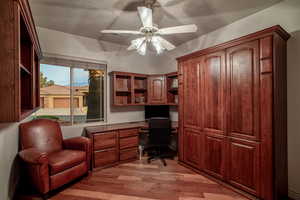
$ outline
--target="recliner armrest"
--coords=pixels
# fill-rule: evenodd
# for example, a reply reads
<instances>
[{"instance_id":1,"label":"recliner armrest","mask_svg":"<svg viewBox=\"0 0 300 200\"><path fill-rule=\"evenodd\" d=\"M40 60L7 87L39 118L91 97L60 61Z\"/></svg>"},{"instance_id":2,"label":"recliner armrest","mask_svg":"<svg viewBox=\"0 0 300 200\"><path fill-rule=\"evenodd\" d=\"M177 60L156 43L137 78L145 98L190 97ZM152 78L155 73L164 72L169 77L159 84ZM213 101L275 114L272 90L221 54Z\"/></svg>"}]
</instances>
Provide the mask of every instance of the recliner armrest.
<instances>
[{"instance_id":1,"label":"recliner armrest","mask_svg":"<svg viewBox=\"0 0 300 200\"><path fill-rule=\"evenodd\" d=\"M19 152L19 155L23 161L24 161L31 164L48 164L48 154L45 152L39 151L38 149L34 148L28 148L30 149L26 149Z\"/></svg>"},{"instance_id":2,"label":"recliner armrest","mask_svg":"<svg viewBox=\"0 0 300 200\"><path fill-rule=\"evenodd\" d=\"M67 149L80 150L85 151L89 151L91 146L91 142L89 138L83 137L73 137L75 138L65 139L63 142L64 148Z\"/></svg>"},{"instance_id":3,"label":"recliner armrest","mask_svg":"<svg viewBox=\"0 0 300 200\"><path fill-rule=\"evenodd\" d=\"M85 151L87 156L87 165L89 170L90 170L91 164L91 148L92 148L91 144L91 140L89 138L85 137L73 137L75 138L66 139L63 141L63 145L65 149L69 149Z\"/></svg>"}]
</instances>

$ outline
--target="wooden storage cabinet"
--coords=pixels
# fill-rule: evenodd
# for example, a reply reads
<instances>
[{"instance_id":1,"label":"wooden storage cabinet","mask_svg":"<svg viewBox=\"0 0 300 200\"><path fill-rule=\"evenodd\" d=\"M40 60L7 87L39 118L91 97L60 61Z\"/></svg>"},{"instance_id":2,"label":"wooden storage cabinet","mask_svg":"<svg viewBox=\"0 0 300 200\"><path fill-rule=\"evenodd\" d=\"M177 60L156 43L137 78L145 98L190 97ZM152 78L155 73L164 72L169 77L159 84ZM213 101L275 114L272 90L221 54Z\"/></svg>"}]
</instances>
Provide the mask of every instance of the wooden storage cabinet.
<instances>
[{"instance_id":1,"label":"wooden storage cabinet","mask_svg":"<svg viewBox=\"0 0 300 200\"><path fill-rule=\"evenodd\" d=\"M117 162L118 162L118 155L116 151L116 149L103 149L105 150L94 151L94 165L93 165L95 168L100 167L104 167L112 165Z\"/></svg>"},{"instance_id":2,"label":"wooden storage cabinet","mask_svg":"<svg viewBox=\"0 0 300 200\"><path fill-rule=\"evenodd\" d=\"M205 134L204 138L205 138L203 143L204 147L203 155L204 159L204 168L203 166L204 171L205 171L211 175L221 179L225 179L225 149L226 151L225 138L222 136L218 136Z\"/></svg>"},{"instance_id":3,"label":"wooden storage cabinet","mask_svg":"<svg viewBox=\"0 0 300 200\"><path fill-rule=\"evenodd\" d=\"M0 122L13 122L20 121L28 116L39 108L39 61L42 56L42 54L35 27L28 0L4 0L0 2L0 22L1 26L0 35L1 52L0 59L0 72L1 76L0 87L1 93L5 94L5 98L0 98L0 110L2 111L0 115Z\"/></svg>"},{"instance_id":4,"label":"wooden storage cabinet","mask_svg":"<svg viewBox=\"0 0 300 200\"><path fill-rule=\"evenodd\" d=\"M260 144L256 142L236 139L230 137L227 150L228 170L228 180L231 184L244 190L250 193L257 195L259 191L260 177L260 167L261 169L259 158L260 160Z\"/></svg>"},{"instance_id":5,"label":"wooden storage cabinet","mask_svg":"<svg viewBox=\"0 0 300 200\"><path fill-rule=\"evenodd\" d=\"M201 160L203 157L202 152L203 152L201 148L203 147L203 138L202 134L198 131L190 129L184 129L184 144L185 142L184 149L184 157L185 161L191 165L196 167L200 167L202 164L202 160Z\"/></svg>"},{"instance_id":6,"label":"wooden storage cabinet","mask_svg":"<svg viewBox=\"0 0 300 200\"><path fill-rule=\"evenodd\" d=\"M92 158L94 168L100 167L104 167L112 165L118 162L118 136L116 131L110 131L112 132L96 133L89 136L92 137L93 145L93 160Z\"/></svg>"},{"instance_id":7,"label":"wooden storage cabinet","mask_svg":"<svg viewBox=\"0 0 300 200\"><path fill-rule=\"evenodd\" d=\"M138 147L139 143L138 136L139 129L126 129L124 130L120 130L119 133L119 140L120 156L120 160L121 162L126 161L133 160L137 159L138 153Z\"/></svg>"},{"instance_id":8,"label":"wooden storage cabinet","mask_svg":"<svg viewBox=\"0 0 300 200\"><path fill-rule=\"evenodd\" d=\"M179 117L180 121L179 144L179 157L180 161L196 169L207 173L233 186L261 199L270 200L279 200L287 198L287 142L286 127L287 121L286 108L286 42L290 36L279 26L275 26L256 33L213 47L178 58L179 74Z\"/></svg>"},{"instance_id":9,"label":"wooden storage cabinet","mask_svg":"<svg viewBox=\"0 0 300 200\"><path fill-rule=\"evenodd\" d=\"M117 144L117 132L105 132L107 133L103 133L95 134L94 137L94 150L100 150L110 148L115 148Z\"/></svg>"},{"instance_id":10,"label":"wooden storage cabinet","mask_svg":"<svg viewBox=\"0 0 300 200\"><path fill-rule=\"evenodd\" d=\"M148 78L148 91L149 89L148 102L151 104L166 104L166 83L165 76L157 75L153 75Z\"/></svg>"},{"instance_id":11,"label":"wooden storage cabinet","mask_svg":"<svg viewBox=\"0 0 300 200\"><path fill-rule=\"evenodd\" d=\"M92 139L92 157L93 169L99 169L112 166L112 165L116 165L121 162L125 162L134 160L138 158L138 136L139 128L119 129L118 128L108 131L91 131L87 130L87 136Z\"/></svg>"},{"instance_id":12,"label":"wooden storage cabinet","mask_svg":"<svg viewBox=\"0 0 300 200\"><path fill-rule=\"evenodd\" d=\"M119 72L115 71L111 72L112 82L112 95L113 99L112 104L115 106L127 106L150 105L177 105L179 97L178 94L178 76L177 72L167 74L157 75L152 75L140 74L125 72Z\"/></svg>"}]
</instances>

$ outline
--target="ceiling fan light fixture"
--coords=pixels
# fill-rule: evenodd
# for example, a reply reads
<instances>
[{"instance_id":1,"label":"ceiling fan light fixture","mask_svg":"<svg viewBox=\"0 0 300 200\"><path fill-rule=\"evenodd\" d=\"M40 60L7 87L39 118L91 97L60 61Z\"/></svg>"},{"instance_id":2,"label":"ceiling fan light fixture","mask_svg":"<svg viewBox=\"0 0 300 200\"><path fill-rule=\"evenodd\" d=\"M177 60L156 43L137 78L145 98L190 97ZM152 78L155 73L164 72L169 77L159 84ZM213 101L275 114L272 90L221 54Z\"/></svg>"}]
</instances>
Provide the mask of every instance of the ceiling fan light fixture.
<instances>
[{"instance_id":1,"label":"ceiling fan light fixture","mask_svg":"<svg viewBox=\"0 0 300 200\"><path fill-rule=\"evenodd\" d=\"M141 44L137 50L137 51L140 55L145 56L146 55L147 43L145 39L142 44Z\"/></svg>"},{"instance_id":2,"label":"ceiling fan light fixture","mask_svg":"<svg viewBox=\"0 0 300 200\"><path fill-rule=\"evenodd\" d=\"M165 50L165 49L162 45L158 38L154 36L153 38L152 36L151 42L155 49L158 55L162 54Z\"/></svg>"},{"instance_id":3,"label":"ceiling fan light fixture","mask_svg":"<svg viewBox=\"0 0 300 200\"><path fill-rule=\"evenodd\" d=\"M158 28L158 26L153 23L153 13L152 8L156 0L145 0L146 7L138 7L138 13L141 20L143 26L141 27L139 31L125 30L103 30L100 32L114 34L118 33L122 34L141 35L145 36L131 41L131 45L128 48L128 50L137 50L140 55L146 55L147 44L152 44L158 54L160 54L167 50L170 51L176 48L172 43L161 37L163 35L179 34L186 33L192 33L197 31L197 26L194 24L177 26L173 27L163 28Z\"/></svg>"}]
</instances>

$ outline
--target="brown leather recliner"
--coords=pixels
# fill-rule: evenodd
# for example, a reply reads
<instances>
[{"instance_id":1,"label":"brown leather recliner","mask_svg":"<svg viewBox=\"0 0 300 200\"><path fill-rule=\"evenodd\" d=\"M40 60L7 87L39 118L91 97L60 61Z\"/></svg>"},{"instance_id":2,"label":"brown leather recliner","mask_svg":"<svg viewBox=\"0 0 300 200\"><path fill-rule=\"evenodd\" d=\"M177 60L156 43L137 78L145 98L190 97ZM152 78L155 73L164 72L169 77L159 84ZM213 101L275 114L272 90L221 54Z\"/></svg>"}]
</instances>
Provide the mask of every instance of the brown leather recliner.
<instances>
[{"instance_id":1,"label":"brown leather recliner","mask_svg":"<svg viewBox=\"0 0 300 200\"><path fill-rule=\"evenodd\" d=\"M24 162L22 165L28 177L27 181L39 192L43 195L87 173L90 168L91 148L91 144L90 139L83 137L77 137L63 140L61 129L59 123L51 120L43 119L37 119L20 125L20 142L21 150L18 154Z\"/></svg>"}]
</instances>

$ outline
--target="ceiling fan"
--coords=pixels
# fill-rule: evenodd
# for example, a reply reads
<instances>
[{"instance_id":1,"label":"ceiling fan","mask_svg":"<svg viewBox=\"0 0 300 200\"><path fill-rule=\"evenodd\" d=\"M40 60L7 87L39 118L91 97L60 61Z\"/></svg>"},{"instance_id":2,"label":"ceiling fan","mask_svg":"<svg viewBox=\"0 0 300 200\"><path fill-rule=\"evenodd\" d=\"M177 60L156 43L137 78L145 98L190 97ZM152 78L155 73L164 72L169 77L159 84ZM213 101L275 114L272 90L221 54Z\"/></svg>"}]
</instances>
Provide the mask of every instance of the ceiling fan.
<instances>
[{"instance_id":1,"label":"ceiling fan","mask_svg":"<svg viewBox=\"0 0 300 200\"><path fill-rule=\"evenodd\" d=\"M170 51L176 48L173 44L161 37L163 35L167 35L185 33L191 33L197 31L197 26L194 24L178 26L159 29L153 22L153 13L151 7L157 0L150 0L152 4L148 1L147 7L138 7L138 12L143 25L138 31L126 30L102 30L101 33L116 34L126 34L141 35L141 37L131 41L131 45L128 48L128 50L136 50L141 55L146 55L147 45L152 44L158 54L162 53L166 50Z\"/></svg>"}]
</instances>

